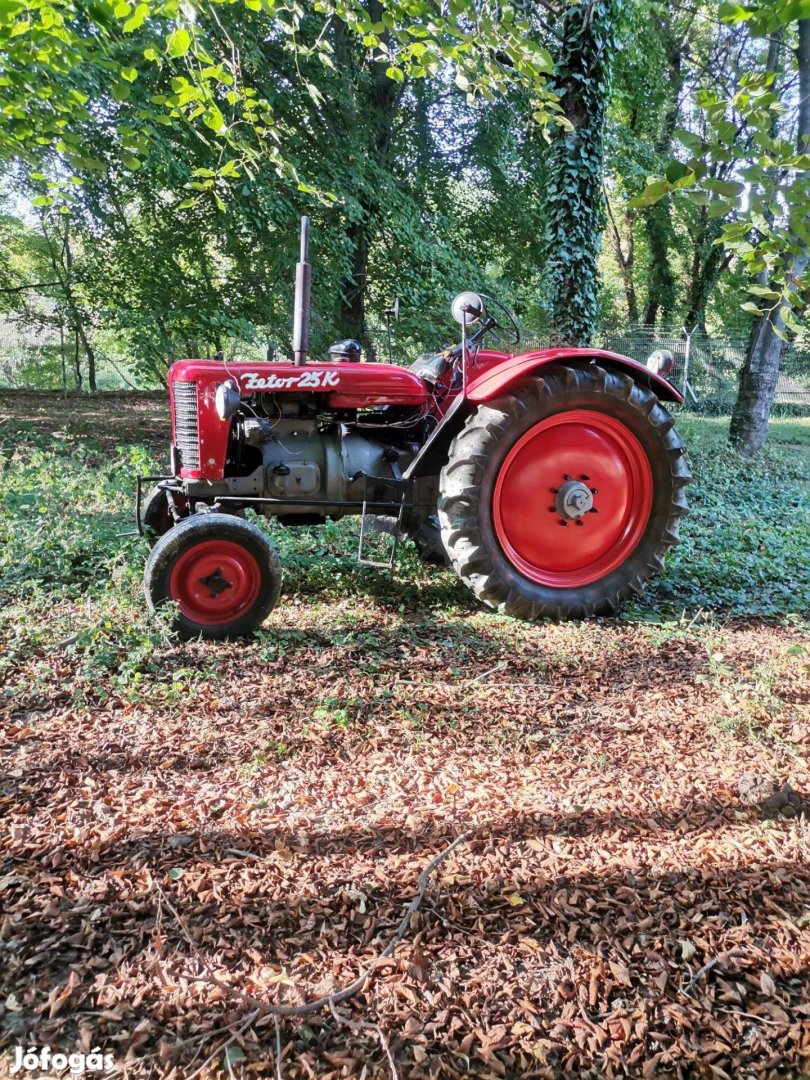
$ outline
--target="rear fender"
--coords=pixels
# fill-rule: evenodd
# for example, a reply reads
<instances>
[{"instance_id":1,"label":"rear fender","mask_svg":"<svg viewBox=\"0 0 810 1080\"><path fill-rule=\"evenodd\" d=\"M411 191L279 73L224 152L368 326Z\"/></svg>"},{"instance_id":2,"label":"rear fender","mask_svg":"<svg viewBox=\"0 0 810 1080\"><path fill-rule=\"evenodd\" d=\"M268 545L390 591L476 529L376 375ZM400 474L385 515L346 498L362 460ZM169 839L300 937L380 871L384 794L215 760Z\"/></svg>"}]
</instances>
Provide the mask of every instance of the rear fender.
<instances>
[{"instance_id":1,"label":"rear fender","mask_svg":"<svg viewBox=\"0 0 810 1080\"><path fill-rule=\"evenodd\" d=\"M625 356L604 350L576 348L554 348L534 351L514 356L490 368L471 382L467 389L467 399L474 405L486 402L506 392L515 382L550 365L570 363L596 363L608 370L621 371L648 388L661 400L679 403L684 402L681 394L663 377L651 371L639 362Z\"/></svg>"},{"instance_id":2,"label":"rear fender","mask_svg":"<svg viewBox=\"0 0 810 1080\"><path fill-rule=\"evenodd\" d=\"M589 364L596 363L607 370L623 372L652 391L660 400L682 403L683 399L679 392L666 380L630 358L604 350L573 348L559 348L535 351L510 357L496 363L469 383L466 395L458 396L403 475L407 480L438 473L447 459L452 441L461 430L466 420L476 405L484 403L508 391L515 383L545 367L567 363Z\"/></svg>"}]
</instances>

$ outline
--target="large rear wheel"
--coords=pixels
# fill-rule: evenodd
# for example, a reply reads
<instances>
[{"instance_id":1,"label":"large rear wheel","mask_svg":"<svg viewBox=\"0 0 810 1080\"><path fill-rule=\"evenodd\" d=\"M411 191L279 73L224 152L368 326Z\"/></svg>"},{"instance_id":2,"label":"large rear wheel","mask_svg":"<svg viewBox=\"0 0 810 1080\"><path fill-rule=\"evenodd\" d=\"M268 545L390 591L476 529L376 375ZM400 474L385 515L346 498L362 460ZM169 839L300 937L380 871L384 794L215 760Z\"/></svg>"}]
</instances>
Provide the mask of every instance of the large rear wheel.
<instances>
[{"instance_id":1,"label":"large rear wheel","mask_svg":"<svg viewBox=\"0 0 810 1080\"><path fill-rule=\"evenodd\" d=\"M364 528L366 532L374 534L385 534L396 536L401 540L408 538L412 540L422 561L437 566L449 566L449 560L442 541L441 530L437 515L432 514L415 524L411 523L404 530L400 527L396 517L388 515L376 515L366 514L364 521Z\"/></svg>"},{"instance_id":2,"label":"large rear wheel","mask_svg":"<svg viewBox=\"0 0 810 1080\"><path fill-rule=\"evenodd\" d=\"M265 534L254 525L233 516L215 513L194 514L176 525L157 542L147 561L144 577L146 598L152 611L169 600L177 603L174 628L185 637L200 636L213 639L243 636L258 628L274 607L280 592L282 573L277 553Z\"/></svg>"},{"instance_id":3,"label":"large rear wheel","mask_svg":"<svg viewBox=\"0 0 810 1080\"><path fill-rule=\"evenodd\" d=\"M674 420L649 390L636 384L629 376L590 365L586 368L560 368L521 384L514 392L478 408L454 442L441 476L439 510L443 541L457 572L482 601L506 614L530 620L546 617L563 619L615 612L631 594L639 594L649 576L663 567L664 552L678 541L680 518L687 512L685 488L691 478L684 457L684 444L674 430Z\"/></svg>"}]
</instances>

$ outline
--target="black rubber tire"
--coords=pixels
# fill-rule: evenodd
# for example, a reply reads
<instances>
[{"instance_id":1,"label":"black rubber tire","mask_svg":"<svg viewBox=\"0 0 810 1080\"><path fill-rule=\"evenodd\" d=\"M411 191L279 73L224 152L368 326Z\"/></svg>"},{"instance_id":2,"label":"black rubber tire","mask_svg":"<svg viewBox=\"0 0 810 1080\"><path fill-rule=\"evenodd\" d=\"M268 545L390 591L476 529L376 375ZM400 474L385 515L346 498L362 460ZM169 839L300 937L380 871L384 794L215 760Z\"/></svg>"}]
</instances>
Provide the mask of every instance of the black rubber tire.
<instances>
[{"instance_id":1,"label":"black rubber tire","mask_svg":"<svg viewBox=\"0 0 810 1080\"><path fill-rule=\"evenodd\" d=\"M366 514L364 528L367 533L397 535L400 540L408 538L412 540L422 560L432 565L449 566L450 561L442 540L440 524L436 515L431 515L416 525L408 526L403 530L398 527L397 518L389 515L374 515Z\"/></svg>"},{"instance_id":2,"label":"black rubber tire","mask_svg":"<svg viewBox=\"0 0 810 1080\"><path fill-rule=\"evenodd\" d=\"M164 535L176 524L169 507L168 498L164 490L157 486L152 488L141 504L141 524L148 542L153 543L160 537ZM175 495L175 499L178 510L183 517L188 513L185 496Z\"/></svg>"},{"instance_id":3,"label":"black rubber tire","mask_svg":"<svg viewBox=\"0 0 810 1080\"><path fill-rule=\"evenodd\" d=\"M674 430L674 420L651 391L635 383L628 375L591 365L582 368L560 367L525 381L509 394L478 407L455 439L440 478L439 515L444 543L456 572L482 602L504 614L530 621L548 618L559 620L615 613L631 595L640 595L648 578L663 568L664 553L678 542L680 520L688 511L684 490L691 478L684 456L685 446ZM652 470L653 490L651 515L639 543L623 564L600 579L582 587L556 588L536 583L521 573L508 559L498 541L492 519L492 495L500 467L514 443L535 424L553 414L583 408L604 412L624 423L642 444Z\"/></svg>"},{"instance_id":4,"label":"black rubber tire","mask_svg":"<svg viewBox=\"0 0 810 1080\"><path fill-rule=\"evenodd\" d=\"M437 515L430 515L408 534L416 547L423 561L430 564L441 566L450 566L450 560L442 539L441 527Z\"/></svg>"},{"instance_id":5,"label":"black rubber tire","mask_svg":"<svg viewBox=\"0 0 810 1080\"><path fill-rule=\"evenodd\" d=\"M260 571L259 593L251 608L227 624L207 625L196 622L177 611L172 627L183 637L202 637L206 639L222 639L246 636L258 628L273 609L281 592L282 570L277 552L264 532L256 526L233 515L216 513L200 513L186 518L158 540L150 554L144 570L144 590L150 610L155 611L163 604L173 599L170 594L170 581L172 570L180 556L201 542L219 539L233 542L243 547L255 557Z\"/></svg>"}]
</instances>

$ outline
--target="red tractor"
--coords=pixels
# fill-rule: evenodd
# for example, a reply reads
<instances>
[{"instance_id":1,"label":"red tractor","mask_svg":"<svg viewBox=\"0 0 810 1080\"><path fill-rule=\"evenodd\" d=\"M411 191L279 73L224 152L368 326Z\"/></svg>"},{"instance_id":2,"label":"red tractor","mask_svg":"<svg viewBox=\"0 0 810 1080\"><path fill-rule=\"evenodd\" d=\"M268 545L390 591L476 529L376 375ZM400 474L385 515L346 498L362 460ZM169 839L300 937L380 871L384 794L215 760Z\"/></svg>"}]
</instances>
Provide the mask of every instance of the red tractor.
<instances>
[{"instance_id":1,"label":"red tractor","mask_svg":"<svg viewBox=\"0 0 810 1080\"><path fill-rule=\"evenodd\" d=\"M503 304L475 293L463 293L453 302L453 315L461 325L461 344L404 366L362 361L359 343L349 340L331 346L328 361L308 362L309 291L308 221L304 218L296 283L293 362L226 363L216 359L175 362L168 375L172 418L171 477L138 479L138 524L158 538L145 567L145 594L153 610L168 600L176 603L176 626L183 634L220 638L242 635L258 628L277 602L281 585L280 561L266 533L241 516L246 508L289 525L307 525L351 514L361 515L360 558L375 519L396 536L412 536L424 554L445 557L480 600L500 612L526 620L575 618L614 612L660 568L666 550L676 544L690 476L673 418L661 403L683 400L664 376L671 368L672 354L654 354L646 366L618 354L591 348L553 348L514 354L520 332ZM143 479L159 481L141 504Z\"/></svg>"}]
</instances>

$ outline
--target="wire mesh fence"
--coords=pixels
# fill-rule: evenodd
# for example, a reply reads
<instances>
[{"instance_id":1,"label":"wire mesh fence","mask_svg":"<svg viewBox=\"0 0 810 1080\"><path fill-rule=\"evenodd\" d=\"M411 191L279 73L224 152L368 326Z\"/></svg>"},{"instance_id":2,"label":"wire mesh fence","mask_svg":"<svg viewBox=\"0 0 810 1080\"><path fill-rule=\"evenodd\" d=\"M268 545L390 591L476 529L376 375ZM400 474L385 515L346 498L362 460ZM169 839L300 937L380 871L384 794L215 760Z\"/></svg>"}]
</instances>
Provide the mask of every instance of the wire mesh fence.
<instances>
[{"instance_id":1,"label":"wire mesh fence","mask_svg":"<svg viewBox=\"0 0 810 1080\"><path fill-rule=\"evenodd\" d=\"M746 357L747 340L744 336L730 337L693 332L673 327L628 326L620 331L598 333L594 345L645 363L651 352L660 349L670 350L675 358L675 369L669 377L682 393L687 407L692 410L714 414L730 413L737 395L740 372ZM786 343L783 347L774 406L777 411L810 416L810 353ZM521 343L521 348L542 346L548 343L538 336Z\"/></svg>"},{"instance_id":2,"label":"wire mesh fence","mask_svg":"<svg viewBox=\"0 0 810 1080\"><path fill-rule=\"evenodd\" d=\"M747 342L743 333L737 336L710 335L697 332L688 334L681 328L631 325L617 331L607 331L597 334L594 344L644 363L651 352L657 349L668 349L675 355L675 368L670 380L683 392L688 409L712 414L726 414L730 412L737 394L740 370L745 360ZM10 318L0 318L0 387L58 389L75 387L75 363L73 343L69 335L52 326L35 327ZM787 343L783 349L775 400L775 411L810 416L810 353ZM130 388L127 357L114 361L99 347L97 353L99 389L113 390ZM541 336L527 336L518 345L519 351L544 347L549 342ZM388 349L380 349L380 357L386 355Z\"/></svg>"}]
</instances>

